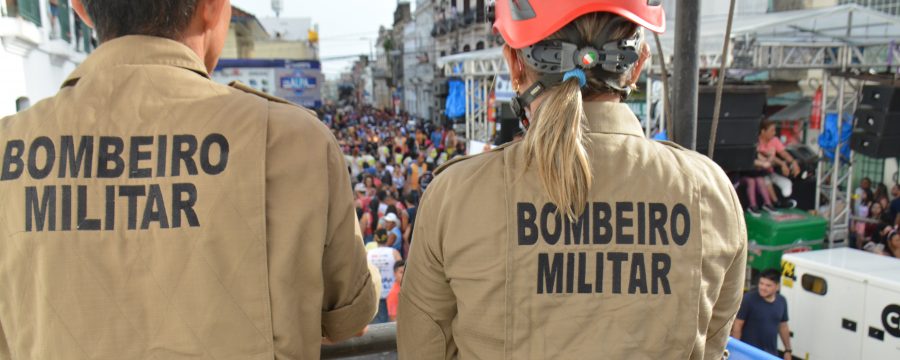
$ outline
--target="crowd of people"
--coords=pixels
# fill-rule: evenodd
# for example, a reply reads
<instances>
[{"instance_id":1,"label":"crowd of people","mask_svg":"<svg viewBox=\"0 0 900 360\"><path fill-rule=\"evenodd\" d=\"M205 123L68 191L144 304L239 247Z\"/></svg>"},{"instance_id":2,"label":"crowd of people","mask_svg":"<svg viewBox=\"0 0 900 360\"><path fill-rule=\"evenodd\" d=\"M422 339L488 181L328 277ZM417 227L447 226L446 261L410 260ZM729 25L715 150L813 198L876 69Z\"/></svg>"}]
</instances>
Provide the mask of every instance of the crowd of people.
<instances>
[{"instance_id":1,"label":"crowd of people","mask_svg":"<svg viewBox=\"0 0 900 360\"><path fill-rule=\"evenodd\" d=\"M889 192L887 186L882 183L873 184L871 178L863 178L854 193L854 205L853 209L856 221L854 219L853 243L856 248L900 259L900 185L894 184Z\"/></svg>"},{"instance_id":2,"label":"crowd of people","mask_svg":"<svg viewBox=\"0 0 900 360\"><path fill-rule=\"evenodd\" d=\"M437 127L410 119L406 114L395 115L391 113L370 108L358 110L349 108L341 109L326 109L320 116L331 129L344 154L353 185L356 210L370 262L380 271L382 278L382 297L375 323L390 321L396 318L396 294L398 290L404 263L413 239L412 235L419 200L435 169L455 157L466 154L466 143L457 137L454 129Z\"/></svg>"}]
</instances>

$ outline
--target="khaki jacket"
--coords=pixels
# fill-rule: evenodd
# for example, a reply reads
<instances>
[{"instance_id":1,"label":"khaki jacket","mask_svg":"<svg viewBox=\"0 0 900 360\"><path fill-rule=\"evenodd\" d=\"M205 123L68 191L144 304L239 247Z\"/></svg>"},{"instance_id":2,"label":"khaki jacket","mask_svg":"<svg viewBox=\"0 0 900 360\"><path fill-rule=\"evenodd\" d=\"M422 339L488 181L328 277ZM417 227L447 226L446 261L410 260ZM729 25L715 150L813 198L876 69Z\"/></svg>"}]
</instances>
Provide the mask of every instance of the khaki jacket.
<instances>
[{"instance_id":1,"label":"khaki jacket","mask_svg":"<svg viewBox=\"0 0 900 360\"><path fill-rule=\"evenodd\" d=\"M0 122L0 149L3 153L0 186L0 348L0 359L318 359L323 335L337 341L354 335L368 323L375 313L378 296L368 269L354 211L349 176L335 139L310 111L248 90L218 85L210 80L201 60L183 44L159 38L130 36L104 43L72 74L56 96Z\"/></svg>"},{"instance_id":2,"label":"khaki jacket","mask_svg":"<svg viewBox=\"0 0 900 360\"><path fill-rule=\"evenodd\" d=\"M636 117L625 104L585 103L589 135L588 151L595 176L583 216L570 222L547 200L534 167L527 168L520 142L444 167L425 194L416 221L415 236L402 286L399 310L398 344L401 359L721 359L730 329L741 299L746 259L746 234L742 211L731 183L720 168L703 156L671 145L646 140Z\"/></svg>"}]
</instances>

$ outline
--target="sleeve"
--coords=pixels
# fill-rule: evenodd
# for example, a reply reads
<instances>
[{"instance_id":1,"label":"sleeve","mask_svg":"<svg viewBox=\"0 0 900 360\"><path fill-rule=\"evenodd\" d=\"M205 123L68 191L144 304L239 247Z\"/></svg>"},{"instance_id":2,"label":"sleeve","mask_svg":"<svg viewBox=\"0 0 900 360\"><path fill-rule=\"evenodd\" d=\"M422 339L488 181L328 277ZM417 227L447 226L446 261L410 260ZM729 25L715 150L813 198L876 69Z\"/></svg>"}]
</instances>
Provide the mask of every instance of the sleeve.
<instances>
[{"instance_id":1,"label":"sleeve","mask_svg":"<svg viewBox=\"0 0 900 360\"><path fill-rule=\"evenodd\" d=\"M779 153L786 150L786 146L784 144L780 139L776 137L777 138L773 138L774 149L776 153Z\"/></svg>"},{"instance_id":2,"label":"sleeve","mask_svg":"<svg viewBox=\"0 0 900 360\"><path fill-rule=\"evenodd\" d=\"M724 173L718 166L713 165L710 189L704 197L713 214L720 214L711 220L718 238L704 243L704 248L716 241L722 244L714 247L718 252L716 268L724 269L724 273L707 330L705 354L711 358L716 355L720 357L726 346L735 316L739 309L742 302L747 260L747 234L745 221L737 195Z\"/></svg>"},{"instance_id":3,"label":"sleeve","mask_svg":"<svg viewBox=\"0 0 900 360\"><path fill-rule=\"evenodd\" d=\"M355 211L351 189L349 175L344 169L344 161L336 142L332 137L328 147L328 175L330 191L327 209L327 232L322 266L324 287L322 321L323 335L333 341L342 341L360 332L373 318L377 310L380 285L380 276L376 275L368 264L359 225L355 215Z\"/></svg>"},{"instance_id":4,"label":"sleeve","mask_svg":"<svg viewBox=\"0 0 900 360\"><path fill-rule=\"evenodd\" d=\"M788 310L788 305L786 299L782 298L782 300L784 304L784 310L781 318L781 322L785 322L789 321Z\"/></svg>"},{"instance_id":5,"label":"sleeve","mask_svg":"<svg viewBox=\"0 0 900 360\"><path fill-rule=\"evenodd\" d=\"M745 297L741 304L737 314L735 318L742 320L746 320L749 314L750 310L750 308L747 302Z\"/></svg>"},{"instance_id":6,"label":"sleeve","mask_svg":"<svg viewBox=\"0 0 900 360\"><path fill-rule=\"evenodd\" d=\"M401 359L450 359L455 353L455 346L451 329L451 321L457 315L456 300L444 271L444 260L441 248L441 236L437 230L440 204L436 202L435 195L439 195L441 188L436 186L426 193L418 213L414 231L416 241L412 244L400 294L400 302L398 312L398 354Z\"/></svg>"}]
</instances>

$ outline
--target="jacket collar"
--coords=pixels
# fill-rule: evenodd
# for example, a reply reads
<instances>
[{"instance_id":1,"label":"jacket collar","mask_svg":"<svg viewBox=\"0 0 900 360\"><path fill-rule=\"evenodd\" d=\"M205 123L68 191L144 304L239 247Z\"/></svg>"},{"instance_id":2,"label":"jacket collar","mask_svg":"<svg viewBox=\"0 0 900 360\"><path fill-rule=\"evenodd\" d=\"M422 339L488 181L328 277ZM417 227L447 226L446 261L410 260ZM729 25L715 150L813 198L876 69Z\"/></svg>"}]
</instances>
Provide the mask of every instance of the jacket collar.
<instances>
[{"instance_id":1,"label":"jacket collar","mask_svg":"<svg viewBox=\"0 0 900 360\"><path fill-rule=\"evenodd\" d=\"M631 135L641 137L645 137L640 122L636 117L629 106L623 103L607 102L584 102L584 109L587 119L587 128L590 133L603 133Z\"/></svg>"},{"instance_id":2,"label":"jacket collar","mask_svg":"<svg viewBox=\"0 0 900 360\"><path fill-rule=\"evenodd\" d=\"M106 42L99 46L67 79L61 87L74 86L80 78L95 72L104 71L112 67L124 65L163 65L177 67L192 71L204 77L209 78L205 65L196 53L182 43L165 38L148 36L131 35L118 38Z\"/></svg>"}]
</instances>

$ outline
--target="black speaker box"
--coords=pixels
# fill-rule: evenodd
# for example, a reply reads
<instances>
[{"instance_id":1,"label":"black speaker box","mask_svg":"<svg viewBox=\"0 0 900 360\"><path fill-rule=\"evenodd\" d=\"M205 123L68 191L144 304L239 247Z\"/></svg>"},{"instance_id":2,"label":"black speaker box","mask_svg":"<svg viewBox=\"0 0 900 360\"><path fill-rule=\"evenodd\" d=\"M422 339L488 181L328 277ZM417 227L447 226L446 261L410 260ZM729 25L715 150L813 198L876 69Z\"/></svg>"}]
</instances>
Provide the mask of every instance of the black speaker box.
<instances>
[{"instance_id":1,"label":"black speaker box","mask_svg":"<svg viewBox=\"0 0 900 360\"><path fill-rule=\"evenodd\" d=\"M715 153L712 160L717 163L724 171L747 171L754 170L754 162L757 156L757 144L750 145L728 146L716 146ZM698 143L698 152L704 155L708 155L708 144L702 144Z\"/></svg>"},{"instance_id":2,"label":"black speaker box","mask_svg":"<svg viewBox=\"0 0 900 360\"><path fill-rule=\"evenodd\" d=\"M809 211L815 209L816 184L816 180L814 175L804 180L802 179L792 179L793 189L791 197L792 198L797 201L797 208L803 210Z\"/></svg>"},{"instance_id":3,"label":"black speaker box","mask_svg":"<svg viewBox=\"0 0 900 360\"><path fill-rule=\"evenodd\" d=\"M500 130L494 145L502 145L513 140L516 134L521 131L520 124L520 120L514 116L514 115L508 104L502 104L498 106L500 108L498 120L500 124Z\"/></svg>"},{"instance_id":4,"label":"black speaker box","mask_svg":"<svg viewBox=\"0 0 900 360\"><path fill-rule=\"evenodd\" d=\"M862 97L859 105L862 107L868 107L877 111L886 112L900 112L900 88L888 86L864 86L862 93Z\"/></svg>"},{"instance_id":5,"label":"black speaker box","mask_svg":"<svg viewBox=\"0 0 900 360\"><path fill-rule=\"evenodd\" d=\"M867 106L860 106L856 112L854 118L855 128L863 131L889 137L896 136L900 136L900 112L894 113L889 113Z\"/></svg>"},{"instance_id":6,"label":"black speaker box","mask_svg":"<svg viewBox=\"0 0 900 360\"><path fill-rule=\"evenodd\" d=\"M887 158L900 157L900 136L887 137L872 133L859 130L855 130L851 137L851 148L858 153L874 158Z\"/></svg>"},{"instance_id":7,"label":"black speaker box","mask_svg":"<svg viewBox=\"0 0 900 360\"><path fill-rule=\"evenodd\" d=\"M759 118L763 116L766 103L767 92L766 87L754 86L729 86L724 90L722 98L720 119L739 118ZM716 93L713 87L703 87L699 95L698 112L698 119L712 119L713 117ZM753 132L758 135L758 128Z\"/></svg>"},{"instance_id":8,"label":"black speaker box","mask_svg":"<svg viewBox=\"0 0 900 360\"><path fill-rule=\"evenodd\" d=\"M752 118L731 118L729 119L721 118L717 129L716 142L717 146L724 145L749 145L758 143L758 136L761 117L754 117ZM712 124L712 119L701 119L698 120L697 131L697 146L708 147Z\"/></svg>"}]
</instances>

